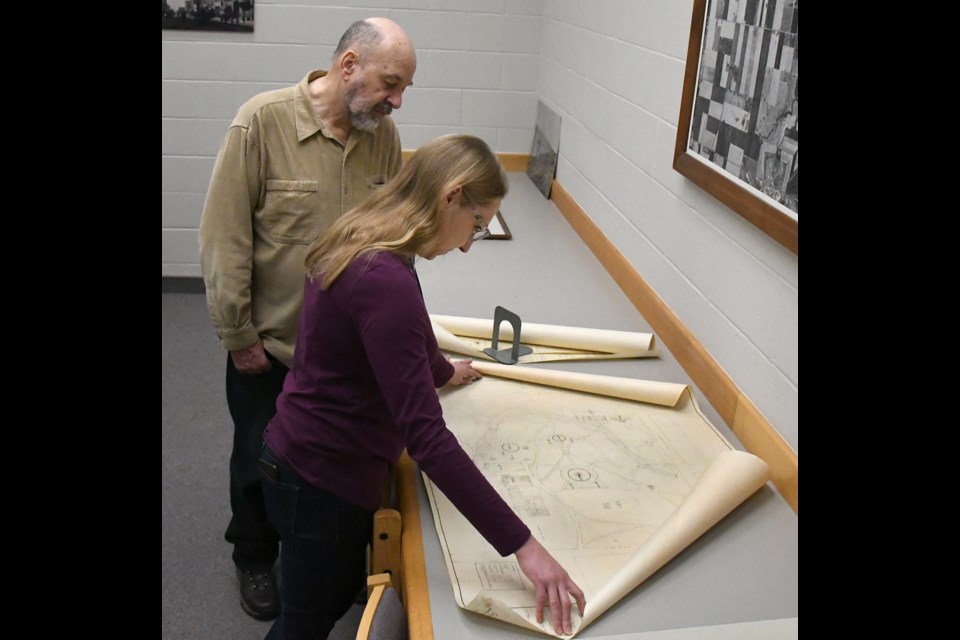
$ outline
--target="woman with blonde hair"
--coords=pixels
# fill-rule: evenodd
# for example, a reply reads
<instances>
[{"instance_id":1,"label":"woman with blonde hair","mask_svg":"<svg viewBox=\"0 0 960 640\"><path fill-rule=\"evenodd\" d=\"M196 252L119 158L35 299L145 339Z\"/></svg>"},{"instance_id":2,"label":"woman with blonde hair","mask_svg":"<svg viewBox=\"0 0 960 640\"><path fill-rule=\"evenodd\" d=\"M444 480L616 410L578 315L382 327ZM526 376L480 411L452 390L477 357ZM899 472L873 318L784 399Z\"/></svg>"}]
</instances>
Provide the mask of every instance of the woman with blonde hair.
<instances>
[{"instance_id":1,"label":"woman with blonde hair","mask_svg":"<svg viewBox=\"0 0 960 640\"><path fill-rule=\"evenodd\" d=\"M277 414L265 430L261 469L268 516L281 535L281 614L267 638L324 638L350 606L362 583L365 553L385 476L405 448L420 467L502 556L513 554L537 591L537 619L542 621L544 604L549 604L554 629L570 632L571 593L583 612L583 593L489 484L444 424L436 387L465 385L480 377L468 360L451 362L438 349L413 266L415 257L431 259L457 248L467 253L472 243L489 235L487 227L507 192L508 181L495 155L481 139L466 135L451 135L423 144L394 179L337 222L312 244L306 261L307 278L294 361L277 402Z\"/></svg>"}]
</instances>

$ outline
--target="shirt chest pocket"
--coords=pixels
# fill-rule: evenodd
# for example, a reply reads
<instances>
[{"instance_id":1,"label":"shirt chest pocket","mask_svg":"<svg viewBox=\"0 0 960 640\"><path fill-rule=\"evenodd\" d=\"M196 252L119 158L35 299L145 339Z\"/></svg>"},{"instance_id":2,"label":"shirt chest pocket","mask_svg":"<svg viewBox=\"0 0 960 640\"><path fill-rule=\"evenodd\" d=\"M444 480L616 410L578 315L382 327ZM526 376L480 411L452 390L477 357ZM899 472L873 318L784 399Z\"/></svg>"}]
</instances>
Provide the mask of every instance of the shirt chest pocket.
<instances>
[{"instance_id":1,"label":"shirt chest pocket","mask_svg":"<svg viewBox=\"0 0 960 640\"><path fill-rule=\"evenodd\" d=\"M371 193L385 185L388 180L387 174L383 173L371 175L366 176L366 183L368 191Z\"/></svg>"},{"instance_id":2,"label":"shirt chest pocket","mask_svg":"<svg viewBox=\"0 0 960 640\"><path fill-rule=\"evenodd\" d=\"M266 180L266 191L262 214L263 223L272 238L279 242L305 244L312 242L326 227L324 223L326 217L322 209L323 204L320 192L319 182L315 180L274 180Z\"/></svg>"}]
</instances>

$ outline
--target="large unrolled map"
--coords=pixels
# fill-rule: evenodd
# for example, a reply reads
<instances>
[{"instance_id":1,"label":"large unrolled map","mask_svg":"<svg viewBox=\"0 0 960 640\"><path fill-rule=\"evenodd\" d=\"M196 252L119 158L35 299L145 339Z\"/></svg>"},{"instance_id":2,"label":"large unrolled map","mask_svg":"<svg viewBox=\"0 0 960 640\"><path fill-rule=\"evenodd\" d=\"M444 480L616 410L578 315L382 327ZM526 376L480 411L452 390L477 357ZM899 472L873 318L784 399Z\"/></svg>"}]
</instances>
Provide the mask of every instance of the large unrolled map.
<instances>
[{"instance_id":1,"label":"large unrolled map","mask_svg":"<svg viewBox=\"0 0 960 640\"><path fill-rule=\"evenodd\" d=\"M700 411L688 386L476 362L474 366L488 376L476 384L440 392L446 422L480 470L585 593L587 605L582 615L572 606L575 636L768 481L768 466L758 457L734 449ZM486 542L425 475L426 487L457 604L466 609L556 637L548 611L542 624L535 621L535 593L513 557L503 558Z\"/></svg>"},{"instance_id":2,"label":"large unrolled map","mask_svg":"<svg viewBox=\"0 0 960 640\"><path fill-rule=\"evenodd\" d=\"M660 353L653 333L632 332L563 326L523 322L520 329L522 345L532 348L533 353L519 357L519 363L531 363L547 361L655 357ZM441 349L483 360L494 360L482 351L492 346L493 320L444 315L430 314L434 331ZM513 341L513 327L508 323L502 323L497 349L508 349Z\"/></svg>"}]
</instances>

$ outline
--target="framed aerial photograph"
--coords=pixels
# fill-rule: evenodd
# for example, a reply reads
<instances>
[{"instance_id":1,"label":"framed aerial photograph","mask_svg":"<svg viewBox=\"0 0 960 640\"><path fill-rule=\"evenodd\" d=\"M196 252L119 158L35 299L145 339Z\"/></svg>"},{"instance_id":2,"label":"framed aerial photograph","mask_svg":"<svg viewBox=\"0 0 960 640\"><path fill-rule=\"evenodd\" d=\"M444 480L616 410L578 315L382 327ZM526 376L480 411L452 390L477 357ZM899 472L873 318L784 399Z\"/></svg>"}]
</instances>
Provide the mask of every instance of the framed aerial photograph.
<instances>
[{"instance_id":1,"label":"framed aerial photograph","mask_svg":"<svg viewBox=\"0 0 960 640\"><path fill-rule=\"evenodd\" d=\"M254 0L162 0L162 29L234 32L254 32Z\"/></svg>"},{"instance_id":2,"label":"framed aerial photograph","mask_svg":"<svg viewBox=\"0 0 960 640\"><path fill-rule=\"evenodd\" d=\"M695 0L692 19L673 168L798 255L798 4L799 0Z\"/></svg>"}]
</instances>

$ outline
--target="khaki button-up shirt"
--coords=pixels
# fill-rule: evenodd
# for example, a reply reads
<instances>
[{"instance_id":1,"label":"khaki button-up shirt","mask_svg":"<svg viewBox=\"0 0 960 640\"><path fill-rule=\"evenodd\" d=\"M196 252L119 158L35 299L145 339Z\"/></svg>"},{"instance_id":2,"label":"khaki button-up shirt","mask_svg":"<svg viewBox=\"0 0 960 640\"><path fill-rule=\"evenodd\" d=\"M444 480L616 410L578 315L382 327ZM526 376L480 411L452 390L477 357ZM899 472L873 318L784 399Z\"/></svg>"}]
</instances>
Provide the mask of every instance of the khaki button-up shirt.
<instances>
[{"instance_id":1,"label":"khaki button-up shirt","mask_svg":"<svg viewBox=\"0 0 960 640\"><path fill-rule=\"evenodd\" d=\"M263 339L266 350L290 367L292 361L305 276L304 260L310 243L340 216L356 206L398 172L401 166L401 142L392 118L384 117L374 132L351 131L345 148L314 114L307 84L326 72L313 70L298 85L257 95L240 108L219 150L200 223L200 253L210 317L224 349L241 350Z\"/></svg>"}]
</instances>

